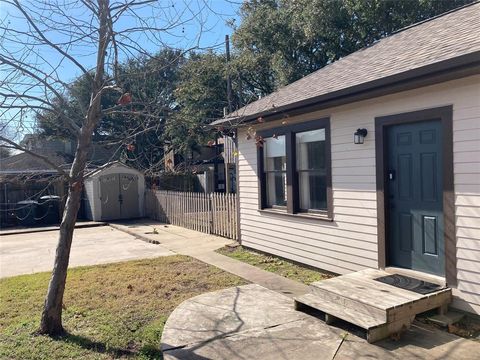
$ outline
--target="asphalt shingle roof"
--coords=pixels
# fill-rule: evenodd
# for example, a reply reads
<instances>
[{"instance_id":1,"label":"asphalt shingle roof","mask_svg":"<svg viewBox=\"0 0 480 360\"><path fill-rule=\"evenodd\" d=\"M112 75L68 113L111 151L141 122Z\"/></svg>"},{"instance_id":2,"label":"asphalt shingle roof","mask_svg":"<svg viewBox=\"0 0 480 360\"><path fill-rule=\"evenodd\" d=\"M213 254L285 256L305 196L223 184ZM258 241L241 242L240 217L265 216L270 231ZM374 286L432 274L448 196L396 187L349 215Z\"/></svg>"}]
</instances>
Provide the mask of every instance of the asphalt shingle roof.
<instances>
[{"instance_id":1,"label":"asphalt shingle roof","mask_svg":"<svg viewBox=\"0 0 480 360\"><path fill-rule=\"evenodd\" d=\"M265 97L247 105L224 118L213 122L216 124L240 118L245 118L267 113L274 113L277 108L292 105L303 101L354 87L387 77L398 75L405 72L480 51L480 3L473 4L414 25L382 39L370 46L357 51L327 66L292 83Z\"/></svg>"},{"instance_id":2,"label":"asphalt shingle roof","mask_svg":"<svg viewBox=\"0 0 480 360\"><path fill-rule=\"evenodd\" d=\"M0 160L0 173L9 172L20 172L24 171L28 172L35 171L49 171L53 173L57 172L50 167L43 161L37 157L26 153L20 153ZM61 166L72 162L72 157L64 154L59 154L53 151L51 151L42 153L42 155L46 157L57 166Z\"/></svg>"}]
</instances>

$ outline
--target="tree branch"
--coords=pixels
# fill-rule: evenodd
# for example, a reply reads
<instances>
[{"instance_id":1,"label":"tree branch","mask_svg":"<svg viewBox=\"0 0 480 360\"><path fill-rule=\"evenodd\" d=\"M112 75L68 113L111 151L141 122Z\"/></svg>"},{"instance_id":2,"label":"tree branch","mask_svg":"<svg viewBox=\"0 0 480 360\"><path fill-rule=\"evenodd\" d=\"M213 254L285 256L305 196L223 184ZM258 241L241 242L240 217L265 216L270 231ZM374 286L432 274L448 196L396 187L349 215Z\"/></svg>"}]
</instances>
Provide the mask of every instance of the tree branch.
<instances>
[{"instance_id":1,"label":"tree branch","mask_svg":"<svg viewBox=\"0 0 480 360\"><path fill-rule=\"evenodd\" d=\"M76 65L83 73L91 78L91 76L87 70L72 56L71 56L62 49L55 44L48 40L29 15L20 4L18 0L13 0L16 8L23 14L30 25L34 28L37 33L45 43L53 48Z\"/></svg>"}]
</instances>

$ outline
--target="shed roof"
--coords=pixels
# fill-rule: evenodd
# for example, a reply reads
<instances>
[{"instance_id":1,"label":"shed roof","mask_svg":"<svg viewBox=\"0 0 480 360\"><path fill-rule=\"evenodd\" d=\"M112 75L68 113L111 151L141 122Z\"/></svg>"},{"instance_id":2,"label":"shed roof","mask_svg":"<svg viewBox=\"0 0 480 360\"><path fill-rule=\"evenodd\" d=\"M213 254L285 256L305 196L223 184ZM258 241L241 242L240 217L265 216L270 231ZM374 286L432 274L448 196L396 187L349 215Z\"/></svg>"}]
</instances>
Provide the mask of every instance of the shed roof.
<instances>
[{"instance_id":1,"label":"shed roof","mask_svg":"<svg viewBox=\"0 0 480 360\"><path fill-rule=\"evenodd\" d=\"M141 172L136 169L129 166L120 162L121 161L113 161L108 163L107 163L85 174L85 178L91 177L101 173L104 170L113 167L113 166L125 168L131 170L133 170L138 173L143 175Z\"/></svg>"},{"instance_id":2,"label":"shed roof","mask_svg":"<svg viewBox=\"0 0 480 360\"><path fill-rule=\"evenodd\" d=\"M344 96L367 88L387 84L386 80L397 81L409 79L406 74L414 78L424 74L417 70L436 72L470 64L480 65L480 2L472 4L416 24L401 30L316 71L292 83L265 97L247 105L221 119L212 123L213 125L231 122L236 124L240 120L248 121L261 116L267 116L311 104L333 99L337 96Z\"/></svg>"}]
</instances>

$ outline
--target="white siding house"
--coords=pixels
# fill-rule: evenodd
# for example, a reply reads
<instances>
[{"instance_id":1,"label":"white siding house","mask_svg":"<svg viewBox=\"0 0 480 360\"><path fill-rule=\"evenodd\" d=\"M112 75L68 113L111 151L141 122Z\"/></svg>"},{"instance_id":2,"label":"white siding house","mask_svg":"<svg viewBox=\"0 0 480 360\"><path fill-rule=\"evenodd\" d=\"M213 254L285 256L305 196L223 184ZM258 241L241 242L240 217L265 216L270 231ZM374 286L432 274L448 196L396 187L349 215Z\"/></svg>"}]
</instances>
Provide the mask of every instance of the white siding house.
<instances>
[{"instance_id":1,"label":"white siding house","mask_svg":"<svg viewBox=\"0 0 480 360\"><path fill-rule=\"evenodd\" d=\"M246 141L246 129L239 129L238 148L240 220L241 241L243 245L290 259L339 274L360 270L366 267L378 268L376 183L375 174L375 117L448 105L453 105L455 206L457 245L457 298L455 304L463 309L480 313L480 74L466 78L337 107L290 118L288 123L293 123L329 117L331 121L333 207L335 221L329 222L313 219L288 217L259 211L257 168L257 148L254 140ZM353 134L357 128L367 128L368 134L363 145L354 145ZM257 129L279 125L282 120L263 125Z\"/></svg>"},{"instance_id":2,"label":"white siding house","mask_svg":"<svg viewBox=\"0 0 480 360\"><path fill-rule=\"evenodd\" d=\"M241 109L214 124L233 124L238 130L238 183L240 214L240 240L242 245L336 273L344 274L368 268L402 267L422 271L424 264L395 261L393 229L396 221L392 216L397 188L402 180L400 170L393 165L400 157L410 159L411 153L391 153L394 140L405 133L389 133L396 126L402 132L402 124L418 125L442 122L443 130L437 133L419 128L418 135L437 141L438 150L419 150L421 164L406 179L421 178L420 189L415 184L405 187L416 193L421 190L420 200L411 198L411 216L416 216L415 201L425 200L423 192L438 191L439 215L422 215L423 223L406 230L406 223L397 224L401 242L418 230L424 258L442 264L424 271L440 276L453 291L455 307L480 314L480 44L479 3L409 28L334 63L268 96ZM327 181L319 181L328 203L323 212L302 211L297 197L301 190L298 145L294 145L297 134L304 130L300 125L314 126L327 121L327 153ZM292 138L283 155L277 157L276 177L269 178L268 138L276 139L284 133ZM354 144L354 134L359 129L367 129L363 144ZM437 172L439 177L423 187L424 179ZM424 168L424 160L441 159ZM428 226L437 226L440 232L428 232ZM278 190L272 206L272 186ZM447 113L445 118L432 115L443 111ZM434 250L428 250L429 241L434 241ZM415 151L413 143L406 149ZM328 183L328 171L332 179ZM453 186L447 182L453 178ZM402 121L408 115L411 119Z\"/></svg>"}]
</instances>

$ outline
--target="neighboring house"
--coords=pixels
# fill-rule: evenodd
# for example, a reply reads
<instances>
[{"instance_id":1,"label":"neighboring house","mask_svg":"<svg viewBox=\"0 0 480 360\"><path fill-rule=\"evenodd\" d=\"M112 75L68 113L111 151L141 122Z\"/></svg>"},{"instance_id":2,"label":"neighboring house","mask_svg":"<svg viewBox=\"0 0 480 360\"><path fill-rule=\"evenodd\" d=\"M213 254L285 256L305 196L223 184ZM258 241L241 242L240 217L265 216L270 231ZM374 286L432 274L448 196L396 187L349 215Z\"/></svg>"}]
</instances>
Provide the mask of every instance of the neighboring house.
<instances>
[{"instance_id":1,"label":"neighboring house","mask_svg":"<svg viewBox=\"0 0 480 360\"><path fill-rule=\"evenodd\" d=\"M27 134L19 144L26 149L42 155L47 154L47 155L54 154L57 156L61 156L70 161L66 163L70 164L74 157L76 149L76 140L66 139L49 138L34 134ZM101 166L109 162L116 161L121 156L118 147L113 146L109 146L93 143L89 153L88 167L96 167ZM27 156L34 157L29 155Z\"/></svg>"},{"instance_id":2,"label":"neighboring house","mask_svg":"<svg viewBox=\"0 0 480 360\"><path fill-rule=\"evenodd\" d=\"M17 203L26 200L37 200L43 196L55 195L64 200L66 193L66 185L63 179L58 176L58 172L41 159L26 152L22 152L0 160L0 222L1 226L16 225L21 217L15 216L13 210L18 208ZM49 139L37 135L26 134L20 145L26 149L44 157L67 172L69 171L74 158L75 146L74 142L69 140ZM113 149L94 144L91 151L88 165L90 170L94 169L111 161L118 158L117 152Z\"/></svg>"},{"instance_id":3,"label":"neighboring house","mask_svg":"<svg viewBox=\"0 0 480 360\"><path fill-rule=\"evenodd\" d=\"M213 125L238 127L240 237L242 245L340 274L371 268L399 267L436 275L453 288L455 307L480 314L480 6L476 3L404 29L321 69L217 121Z\"/></svg>"},{"instance_id":4,"label":"neighboring house","mask_svg":"<svg viewBox=\"0 0 480 360\"><path fill-rule=\"evenodd\" d=\"M27 153L19 153L0 160L0 183L2 187L2 191L0 194L0 203L14 203L36 195L35 194L49 195L54 194L61 196L63 195L64 187L63 182L57 180L51 181L58 175L57 170L53 169L40 159ZM40 153L51 161L51 162L67 171L72 161L72 157L67 154L54 151L50 149L45 149Z\"/></svg>"},{"instance_id":5,"label":"neighboring house","mask_svg":"<svg viewBox=\"0 0 480 360\"><path fill-rule=\"evenodd\" d=\"M236 147L234 141L231 137L225 136L217 139L215 144L200 147L199 151L193 153L190 159L186 160L172 150L166 152L164 158L164 164L166 171L166 176L160 177L160 188L167 190L175 190L175 186L178 186L179 177L170 177L168 173L184 173L196 175L196 180L192 186L194 191L205 192L230 192L228 193L236 192L236 179L235 156ZM167 179L162 183L162 178ZM172 179L176 180L172 183ZM185 187L181 186L182 190Z\"/></svg>"}]
</instances>

